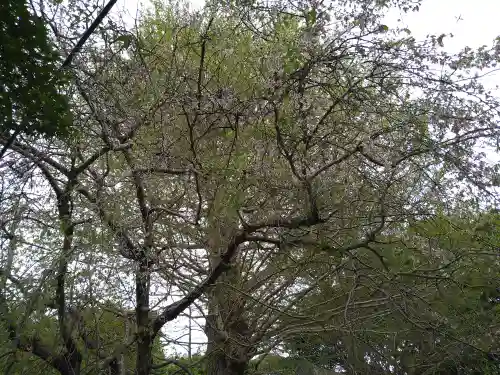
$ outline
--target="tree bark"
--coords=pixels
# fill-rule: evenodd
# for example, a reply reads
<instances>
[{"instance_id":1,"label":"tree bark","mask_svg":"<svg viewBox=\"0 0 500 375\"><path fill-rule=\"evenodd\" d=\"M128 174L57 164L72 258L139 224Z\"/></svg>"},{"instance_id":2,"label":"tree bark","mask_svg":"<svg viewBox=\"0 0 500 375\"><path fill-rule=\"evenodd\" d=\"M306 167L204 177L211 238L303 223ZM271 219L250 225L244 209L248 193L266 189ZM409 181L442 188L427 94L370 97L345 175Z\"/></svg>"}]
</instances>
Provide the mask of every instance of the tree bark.
<instances>
[{"instance_id":1,"label":"tree bark","mask_svg":"<svg viewBox=\"0 0 500 375\"><path fill-rule=\"evenodd\" d=\"M207 375L244 375L248 369L249 363L253 349L250 343L250 331L244 314L245 298L237 292L226 287L227 284L237 285L240 275L234 263L232 267L222 276L218 285L214 286L209 295L209 309L206 321L205 332L208 338L207 353Z\"/></svg>"},{"instance_id":2,"label":"tree bark","mask_svg":"<svg viewBox=\"0 0 500 375\"><path fill-rule=\"evenodd\" d=\"M209 375L244 375L249 365L248 347L243 347L233 339L233 341L218 330L216 322L217 318L215 314L207 316L207 323L205 329L208 338L206 374Z\"/></svg>"},{"instance_id":3,"label":"tree bark","mask_svg":"<svg viewBox=\"0 0 500 375\"><path fill-rule=\"evenodd\" d=\"M147 257L140 262L139 267L136 273L136 303L137 337L136 375L149 375L152 363L152 344L153 338L149 315L150 303L149 299L150 287L150 273Z\"/></svg>"}]
</instances>

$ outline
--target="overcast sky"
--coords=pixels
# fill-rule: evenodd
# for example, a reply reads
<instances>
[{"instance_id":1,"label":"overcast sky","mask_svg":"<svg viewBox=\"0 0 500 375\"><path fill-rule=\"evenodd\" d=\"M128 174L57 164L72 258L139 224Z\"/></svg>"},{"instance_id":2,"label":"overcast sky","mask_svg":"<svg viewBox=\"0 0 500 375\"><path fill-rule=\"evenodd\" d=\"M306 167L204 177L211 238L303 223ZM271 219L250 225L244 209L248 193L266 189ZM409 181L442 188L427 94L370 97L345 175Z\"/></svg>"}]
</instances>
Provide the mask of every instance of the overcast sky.
<instances>
[{"instance_id":1,"label":"overcast sky","mask_svg":"<svg viewBox=\"0 0 500 375\"><path fill-rule=\"evenodd\" d=\"M403 21L413 33L417 39L422 38L429 34L453 33L455 37L446 41L445 46L451 52L455 52L466 45L473 47L477 47L484 44L490 45L495 38L500 35L500 23L497 21L500 14L500 1L494 0L424 0L419 12L415 13L400 15Z\"/></svg>"},{"instance_id":2,"label":"overcast sky","mask_svg":"<svg viewBox=\"0 0 500 375\"><path fill-rule=\"evenodd\" d=\"M395 11L391 12L385 21L389 27L396 26L399 18L417 40L425 38L429 34L439 35L453 33L454 38L444 38L444 47L449 53L457 52L465 46L475 48L485 45L491 46L495 38L500 36L500 23L498 19L500 15L500 0L424 0L419 12L406 14ZM147 4L148 0L119 0L115 7L115 12L127 12L132 22L135 17L137 9L142 4ZM186 333L187 319L181 319L167 325L166 329L172 337L177 335L173 332ZM500 74L492 74L487 77L487 86L491 88L500 84ZM205 337L202 332L193 332L193 341L204 341ZM194 8L200 8L205 0L190 0ZM178 351L186 353L183 349L176 347ZM498 157L492 155L498 161ZM173 348L167 351L171 353Z\"/></svg>"},{"instance_id":3,"label":"overcast sky","mask_svg":"<svg viewBox=\"0 0 500 375\"><path fill-rule=\"evenodd\" d=\"M456 37L447 41L446 48L453 52L466 45L477 47L483 44L491 44L494 38L500 35L500 23L498 19L500 15L500 0L424 0L419 12L407 14L393 14L395 22L400 17L413 33L417 39L424 37L428 34L453 33ZM147 4L148 0L118 0L115 10L126 10L133 16L140 4ZM191 0L193 7L198 8L204 4L204 0Z\"/></svg>"}]
</instances>

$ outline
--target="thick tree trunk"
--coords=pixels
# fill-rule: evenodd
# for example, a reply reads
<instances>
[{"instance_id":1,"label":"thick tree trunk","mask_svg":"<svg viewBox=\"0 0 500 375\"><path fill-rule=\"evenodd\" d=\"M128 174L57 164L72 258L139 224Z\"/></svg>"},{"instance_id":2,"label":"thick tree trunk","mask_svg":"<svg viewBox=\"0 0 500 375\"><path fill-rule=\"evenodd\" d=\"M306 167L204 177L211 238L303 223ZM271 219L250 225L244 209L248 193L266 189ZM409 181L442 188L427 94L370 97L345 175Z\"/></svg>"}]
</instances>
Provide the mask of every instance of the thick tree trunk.
<instances>
[{"instance_id":1,"label":"thick tree trunk","mask_svg":"<svg viewBox=\"0 0 500 375\"><path fill-rule=\"evenodd\" d=\"M241 274L238 266L237 253L228 265L228 267L208 293L208 314L206 320L205 331L208 341L206 356L206 375L244 375L248 367L252 351L250 343L250 333L245 316L245 297L236 291L241 281ZM225 247L225 243L229 242L233 233L230 226L226 227L216 222L213 229L214 235L210 237L209 246L213 250L209 257L211 270L217 267L221 259L218 249ZM234 288L226 287L233 284Z\"/></svg>"},{"instance_id":2,"label":"thick tree trunk","mask_svg":"<svg viewBox=\"0 0 500 375\"><path fill-rule=\"evenodd\" d=\"M217 319L216 315L212 314L207 317L207 323L205 330L208 339L206 375L244 375L248 367L250 358L248 354L249 348L241 345L237 340L228 338L226 333L217 328Z\"/></svg>"},{"instance_id":3,"label":"thick tree trunk","mask_svg":"<svg viewBox=\"0 0 500 375\"><path fill-rule=\"evenodd\" d=\"M151 326L149 316L150 305L149 307L150 277L147 259L143 259L140 264L136 274L136 310L137 332L137 345L136 368L136 375L149 375L151 369L152 359L152 337Z\"/></svg>"},{"instance_id":4,"label":"thick tree trunk","mask_svg":"<svg viewBox=\"0 0 500 375\"><path fill-rule=\"evenodd\" d=\"M207 375L244 375L248 366L248 362L241 362L227 356L223 353L217 353L214 358L209 357L209 361L207 367Z\"/></svg>"},{"instance_id":5,"label":"thick tree trunk","mask_svg":"<svg viewBox=\"0 0 500 375\"><path fill-rule=\"evenodd\" d=\"M208 340L207 351L207 375L242 375L246 373L253 350L250 341L250 331L244 314L245 298L233 290L228 290L223 284L236 284L239 277L239 272L234 268L228 271L221 279L221 283L213 289L209 295L209 309L206 321L205 331Z\"/></svg>"}]
</instances>

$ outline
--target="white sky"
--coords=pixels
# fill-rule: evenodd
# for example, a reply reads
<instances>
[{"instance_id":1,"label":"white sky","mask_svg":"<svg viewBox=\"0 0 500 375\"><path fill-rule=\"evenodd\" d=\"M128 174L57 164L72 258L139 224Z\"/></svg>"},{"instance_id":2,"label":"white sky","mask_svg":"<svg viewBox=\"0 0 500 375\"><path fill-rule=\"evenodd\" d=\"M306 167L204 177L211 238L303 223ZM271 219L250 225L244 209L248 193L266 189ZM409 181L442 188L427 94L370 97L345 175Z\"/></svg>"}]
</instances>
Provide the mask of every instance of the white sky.
<instances>
[{"instance_id":1,"label":"white sky","mask_svg":"<svg viewBox=\"0 0 500 375\"><path fill-rule=\"evenodd\" d=\"M455 37L452 39L445 39L445 48L451 52L455 52L466 45L473 47L478 47L483 44L490 45L495 38L500 35L500 23L497 21L500 13L500 1L496 0L424 0L419 12L410 14L405 14L401 15L402 20L412 32L417 40L422 38L429 34L453 33Z\"/></svg>"},{"instance_id":2,"label":"white sky","mask_svg":"<svg viewBox=\"0 0 500 375\"><path fill-rule=\"evenodd\" d=\"M499 20L500 10L500 0L423 0L422 5L419 12L406 14L393 14L395 22L399 16L413 33L417 40L429 34L453 33L456 37L446 40L445 47L451 52L456 51L466 45L477 47L483 44L490 45L493 40L500 35L500 24ZM144 4L149 4L148 0L119 0L115 6L115 11L125 10L133 17L138 7ZM194 8L199 8L204 4L204 0L190 0Z\"/></svg>"},{"instance_id":3,"label":"white sky","mask_svg":"<svg viewBox=\"0 0 500 375\"><path fill-rule=\"evenodd\" d=\"M419 12L406 14L394 11L389 14L385 21L389 27L396 26L399 18L407 28L411 30L413 36L418 40L425 38L429 34L439 35L453 33L454 38L444 38L444 47L449 53L457 52L465 46L476 48L482 45L491 46L495 38L500 36L500 0L423 0L422 5ZM114 12L125 12L129 14L131 21L135 18L136 10L144 4L148 4L148 0L119 0L115 6ZM174 322L169 323L166 328L166 332L173 337L181 335L182 330L186 334L187 318L182 318ZM488 76L487 87L493 87L500 84L500 74L493 74ZM201 331L193 332L193 342L203 342L207 339ZM204 4L204 0L190 0L194 8L199 8ZM180 353L186 353L185 349L178 348L167 348L167 352L172 353L173 349ZM195 345L193 354L197 349ZM198 320L198 324L204 323Z\"/></svg>"}]
</instances>

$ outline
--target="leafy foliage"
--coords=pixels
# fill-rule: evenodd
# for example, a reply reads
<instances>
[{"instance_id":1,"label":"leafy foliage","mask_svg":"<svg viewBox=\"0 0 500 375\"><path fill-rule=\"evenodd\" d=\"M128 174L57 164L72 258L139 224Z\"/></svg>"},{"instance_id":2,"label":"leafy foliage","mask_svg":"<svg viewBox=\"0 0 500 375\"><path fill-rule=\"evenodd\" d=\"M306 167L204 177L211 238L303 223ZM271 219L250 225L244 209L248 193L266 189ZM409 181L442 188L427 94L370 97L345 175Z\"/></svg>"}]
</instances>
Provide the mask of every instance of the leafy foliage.
<instances>
[{"instance_id":1,"label":"leafy foliage","mask_svg":"<svg viewBox=\"0 0 500 375\"><path fill-rule=\"evenodd\" d=\"M73 334L83 355L82 362L82 367L90 375L101 373L94 365L101 359L102 351L113 349L124 336L133 336L133 321L127 322L125 318L116 314L119 310L109 304L102 309L85 309L77 314L76 320L80 318L83 320L71 322L74 328ZM0 368L6 369L10 368L12 374L22 374L39 371L44 368L43 373L52 374L58 373L50 365L36 357L23 352L12 351L13 347L8 338L4 334L1 346L3 353L0 362ZM20 340L29 342L29 336L34 336L56 352L64 350L58 339L58 326L57 321L53 316L45 315L33 322L29 322L23 331L24 337ZM124 352L123 361L124 369L135 368L136 352L132 346ZM159 337L153 344L153 354L156 362L161 363L165 361L165 357ZM7 328L1 332L8 332ZM126 329L130 330L127 335Z\"/></svg>"},{"instance_id":2,"label":"leafy foliage","mask_svg":"<svg viewBox=\"0 0 500 375\"><path fill-rule=\"evenodd\" d=\"M167 365L162 367L155 371L156 374L167 375L204 375L205 373L203 368L204 356L195 355L190 358L185 357L174 360L169 360L172 362ZM166 361L167 363L170 361Z\"/></svg>"},{"instance_id":3,"label":"leafy foliage","mask_svg":"<svg viewBox=\"0 0 500 375\"><path fill-rule=\"evenodd\" d=\"M0 131L4 134L10 131L17 131L26 134L62 135L67 133L70 123L68 101L61 90L66 81L64 74L60 71L58 66L61 62L56 48L50 39L44 21L29 11L26 1L8 0L2 2L0 6L0 74L2 78L0 89Z\"/></svg>"},{"instance_id":4,"label":"leafy foliage","mask_svg":"<svg viewBox=\"0 0 500 375\"><path fill-rule=\"evenodd\" d=\"M330 331L322 333L297 335L288 341L288 347L298 358L305 358L320 367L334 369L340 366L348 372L367 371L371 373L420 374L466 374L499 373L498 358L498 331L499 285L497 276L500 270L497 253L500 241L497 223L499 218L497 213L485 213L478 218L458 217L439 217L418 221L412 224L396 244L376 246L381 258L385 263L389 274L382 273L390 282L379 281L376 287L388 293L391 284L399 278L395 287L404 294L400 303L396 302L396 294L392 293L396 307L389 315L375 316L368 321L364 320L362 326L353 325L349 331ZM325 301L336 292L326 290L323 295L313 297ZM329 305L324 303L322 308L328 311Z\"/></svg>"},{"instance_id":5,"label":"leafy foliage","mask_svg":"<svg viewBox=\"0 0 500 375\"><path fill-rule=\"evenodd\" d=\"M494 68L499 57L498 45L452 56L441 51L441 36L417 42L406 29L381 24L387 8L399 4L404 12L418 8L418 1L337 1L328 5L314 1L240 2L208 2L200 12L192 12L181 4L154 3L129 30L113 20L101 27L74 65L71 102L79 137L47 141L25 136L16 140L2 169L2 281L0 314L15 352L29 352L65 375L102 370L114 374L127 371L142 375L178 369L157 350L160 338L172 345L187 345L181 334L167 330L182 317L201 319L207 345L203 366L207 375L241 375L251 371L335 372L340 368L351 373L465 371L467 361L490 363L496 353L498 252L497 213L484 210L499 203L494 180L498 169L478 147L494 147L499 137L497 118L498 99L485 90L470 70ZM87 1L75 12L61 7L58 30L70 30L77 16L93 14L95 3ZM50 335L38 335L32 330L42 318L50 319ZM79 327L72 325L76 312L82 316ZM291 358L267 357L285 351ZM75 31L66 31L63 45ZM261 368L252 360L263 357ZM433 63L442 66L437 76Z\"/></svg>"}]
</instances>

